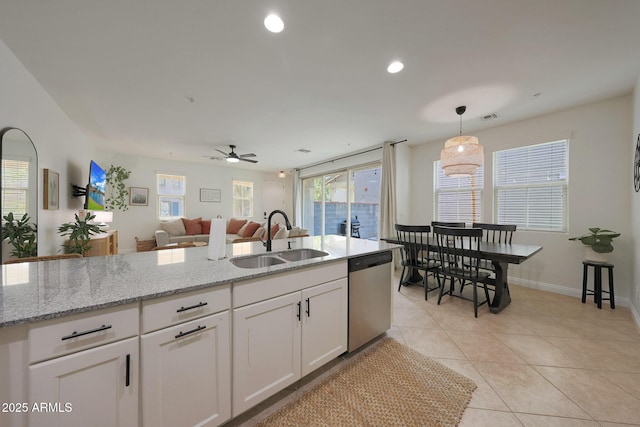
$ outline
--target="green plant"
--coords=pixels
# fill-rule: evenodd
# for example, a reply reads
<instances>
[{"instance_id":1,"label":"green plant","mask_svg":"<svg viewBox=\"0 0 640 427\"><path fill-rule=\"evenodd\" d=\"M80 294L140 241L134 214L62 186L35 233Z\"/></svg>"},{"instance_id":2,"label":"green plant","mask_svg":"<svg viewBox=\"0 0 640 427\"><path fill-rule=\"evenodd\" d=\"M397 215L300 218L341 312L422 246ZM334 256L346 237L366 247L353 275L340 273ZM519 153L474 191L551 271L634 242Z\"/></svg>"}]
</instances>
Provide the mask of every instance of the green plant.
<instances>
[{"instance_id":1,"label":"green plant","mask_svg":"<svg viewBox=\"0 0 640 427\"><path fill-rule=\"evenodd\" d=\"M620 236L620 233L605 229L595 228L588 228L589 232L581 236L569 238L569 240L579 240L585 245L590 246L594 252L601 253L609 253L613 251L612 240L613 239Z\"/></svg>"},{"instance_id":2,"label":"green plant","mask_svg":"<svg viewBox=\"0 0 640 427\"><path fill-rule=\"evenodd\" d=\"M108 195L105 199L105 208L108 210L118 209L124 211L128 210L128 206L127 202L128 192L124 181L129 178L131 172L119 166L110 165L106 172L106 181L109 186L109 190Z\"/></svg>"},{"instance_id":3,"label":"green plant","mask_svg":"<svg viewBox=\"0 0 640 427\"><path fill-rule=\"evenodd\" d=\"M36 241L37 233L37 225L29 222L30 218L26 212L21 219L15 219L13 213L11 212L3 217L2 231L1 236L2 240L8 239L9 243L14 247L10 254L15 257L22 258L26 257L37 256L37 245Z\"/></svg>"},{"instance_id":4,"label":"green plant","mask_svg":"<svg viewBox=\"0 0 640 427\"><path fill-rule=\"evenodd\" d=\"M79 218L78 214L75 214L75 222L62 224L58 229L58 232L63 236L69 236L69 240L63 244L64 249L64 253L81 253L83 256L91 249L90 242L91 235L104 232L96 225L88 222L96 217L88 211L83 219Z\"/></svg>"}]
</instances>

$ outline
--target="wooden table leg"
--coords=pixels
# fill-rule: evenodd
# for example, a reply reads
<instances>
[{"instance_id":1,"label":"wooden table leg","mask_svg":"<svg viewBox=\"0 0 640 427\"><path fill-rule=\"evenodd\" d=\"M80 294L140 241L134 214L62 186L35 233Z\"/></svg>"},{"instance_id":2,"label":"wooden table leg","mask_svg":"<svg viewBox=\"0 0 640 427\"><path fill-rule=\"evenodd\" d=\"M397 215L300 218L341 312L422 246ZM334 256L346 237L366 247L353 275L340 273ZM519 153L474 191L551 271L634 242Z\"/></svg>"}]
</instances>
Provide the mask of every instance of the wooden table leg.
<instances>
[{"instance_id":1,"label":"wooden table leg","mask_svg":"<svg viewBox=\"0 0 640 427\"><path fill-rule=\"evenodd\" d=\"M511 300L507 280L508 263L493 261L493 265L495 270L495 292L494 297L490 305L490 312L495 314L501 311L510 304Z\"/></svg>"}]
</instances>

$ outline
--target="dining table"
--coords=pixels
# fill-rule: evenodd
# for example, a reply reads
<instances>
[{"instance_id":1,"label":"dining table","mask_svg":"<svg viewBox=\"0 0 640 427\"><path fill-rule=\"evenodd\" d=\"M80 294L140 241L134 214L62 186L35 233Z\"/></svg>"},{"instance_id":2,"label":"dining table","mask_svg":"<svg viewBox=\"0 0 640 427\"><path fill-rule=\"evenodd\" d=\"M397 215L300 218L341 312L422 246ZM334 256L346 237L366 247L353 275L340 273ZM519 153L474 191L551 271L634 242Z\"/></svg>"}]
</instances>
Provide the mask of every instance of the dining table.
<instances>
[{"instance_id":1,"label":"dining table","mask_svg":"<svg viewBox=\"0 0 640 427\"><path fill-rule=\"evenodd\" d=\"M495 291L494 296L489 306L490 312L495 314L500 312L511 303L511 299L508 284L508 270L509 264L521 264L542 250L543 246L518 244L497 243L481 241L479 247L480 257L491 262L494 269L495 279ZM380 238L380 240L401 245L405 244L395 236ZM438 245L430 243L429 245L422 245L424 250L434 252L438 252ZM412 272L411 282L418 281L415 275L419 272Z\"/></svg>"}]
</instances>

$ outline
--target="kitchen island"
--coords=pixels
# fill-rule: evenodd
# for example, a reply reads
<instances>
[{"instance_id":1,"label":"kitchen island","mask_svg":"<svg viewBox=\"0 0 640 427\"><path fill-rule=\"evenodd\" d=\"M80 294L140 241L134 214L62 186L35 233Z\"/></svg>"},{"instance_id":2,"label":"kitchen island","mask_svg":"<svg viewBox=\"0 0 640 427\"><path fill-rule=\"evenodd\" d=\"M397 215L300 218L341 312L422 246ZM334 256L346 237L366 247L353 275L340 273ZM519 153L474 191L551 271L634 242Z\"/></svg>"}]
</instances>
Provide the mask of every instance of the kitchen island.
<instances>
[{"instance_id":1,"label":"kitchen island","mask_svg":"<svg viewBox=\"0 0 640 427\"><path fill-rule=\"evenodd\" d=\"M346 351L347 260L352 257L391 250L396 245L341 236L315 236L274 242L273 253L305 248L326 252L323 256L253 268L238 268L229 259L265 253L260 241L228 245L225 260L207 260L208 247L191 248L3 266L0 300L0 403L14 403L9 412L0 413L0 424L10 426L69 424L81 414L98 414L113 425L219 425ZM104 386L98 401L91 397L97 383ZM241 365L251 359L252 374L248 377ZM44 404L50 411L34 411L33 404ZM66 400L75 395L75 404ZM67 403L72 409L64 414Z\"/></svg>"}]
</instances>

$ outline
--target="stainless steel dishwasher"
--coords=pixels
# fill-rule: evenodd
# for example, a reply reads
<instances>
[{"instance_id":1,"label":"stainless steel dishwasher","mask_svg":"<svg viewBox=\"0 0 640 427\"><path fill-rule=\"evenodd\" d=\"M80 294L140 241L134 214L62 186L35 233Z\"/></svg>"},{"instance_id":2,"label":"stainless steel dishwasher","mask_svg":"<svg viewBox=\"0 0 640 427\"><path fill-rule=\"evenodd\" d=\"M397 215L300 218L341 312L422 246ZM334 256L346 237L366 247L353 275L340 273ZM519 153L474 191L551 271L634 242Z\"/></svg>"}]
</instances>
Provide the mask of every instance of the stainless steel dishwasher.
<instances>
[{"instance_id":1,"label":"stainless steel dishwasher","mask_svg":"<svg viewBox=\"0 0 640 427\"><path fill-rule=\"evenodd\" d=\"M380 335L390 328L391 324L391 265L392 255L391 250L352 258L348 260L349 314L348 347L349 352L353 351Z\"/></svg>"}]
</instances>

